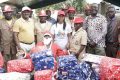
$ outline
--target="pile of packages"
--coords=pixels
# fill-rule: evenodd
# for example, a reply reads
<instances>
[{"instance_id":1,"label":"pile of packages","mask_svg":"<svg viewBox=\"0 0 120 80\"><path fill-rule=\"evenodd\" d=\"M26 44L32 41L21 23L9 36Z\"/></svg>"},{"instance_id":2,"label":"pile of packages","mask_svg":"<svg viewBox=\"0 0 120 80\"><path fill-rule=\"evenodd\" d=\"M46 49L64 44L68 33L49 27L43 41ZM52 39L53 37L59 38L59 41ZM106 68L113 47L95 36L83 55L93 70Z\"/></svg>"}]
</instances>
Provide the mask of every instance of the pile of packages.
<instances>
[{"instance_id":1,"label":"pile of packages","mask_svg":"<svg viewBox=\"0 0 120 80\"><path fill-rule=\"evenodd\" d=\"M4 61L1 53L0 54L0 73L6 72L5 71L3 68Z\"/></svg>"},{"instance_id":2,"label":"pile of packages","mask_svg":"<svg viewBox=\"0 0 120 80\"><path fill-rule=\"evenodd\" d=\"M119 59L111 58L103 56L94 55L90 54L85 54L83 59L79 62L74 55L64 55L57 58L57 60L53 57L52 52L48 50L43 50L45 51L36 52L32 54L31 53L30 59L20 59L12 60L8 61L7 66L7 73L3 73L6 71L3 68L4 61L1 54L0 55L0 80L120 80L120 75L119 77L120 71L120 61ZM34 79L31 79L31 77L34 77Z\"/></svg>"}]
</instances>

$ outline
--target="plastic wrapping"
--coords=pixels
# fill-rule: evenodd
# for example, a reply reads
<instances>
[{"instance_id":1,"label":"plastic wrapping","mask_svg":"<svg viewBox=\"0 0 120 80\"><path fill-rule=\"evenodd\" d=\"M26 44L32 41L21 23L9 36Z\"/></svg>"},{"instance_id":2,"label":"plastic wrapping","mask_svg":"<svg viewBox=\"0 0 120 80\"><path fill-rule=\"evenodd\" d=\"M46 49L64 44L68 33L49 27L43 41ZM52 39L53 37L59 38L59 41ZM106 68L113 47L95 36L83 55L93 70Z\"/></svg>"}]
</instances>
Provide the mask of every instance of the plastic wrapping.
<instances>
[{"instance_id":1,"label":"plastic wrapping","mask_svg":"<svg viewBox=\"0 0 120 80\"><path fill-rule=\"evenodd\" d=\"M48 51L44 51L40 52L36 54L32 54L31 56L34 66L35 71L41 70L52 69L53 71L54 67L54 57L51 55L46 54L47 52Z\"/></svg>"},{"instance_id":2,"label":"plastic wrapping","mask_svg":"<svg viewBox=\"0 0 120 80\"><path fill-rule=\"evenodd\" d=\"M17 59L19 60L14 60L8 61L7 66L7 72L18 72L27 73L33 71L33 67L32 60L30 59Z\"/></svg>"},{"instance_id":3,"label":"plastic wrapping","mask_svg":"<svg viewBox=\"0 0 120 80\"><path fill-rule=\"evenodd\" d=\"M4 62L2 54L0 52L0 68L2 68L4 64Z\"/></svg>"},{"instance_id":4,"label":"plastic wrapping","mask_svg":"<svg viewBox=\"0 0 120 80\"><path fill-rule=\"evenodd\" d=\"M71 70L73 69L73 67L74 69L77 64L77 60L75 56L71 55L67 55L65 56L60 56L58 59L58 76L59 80L69 80L70 79L69 76L71 75L75 76L73 74L76 73L75 70ZM72 74L70 74L71 72ZM76 70L77 70L77 69L76 68ZM78 69L78 71L79 71L79 70Z\"/></svg>"},{"instance_id":5,"label":"plastic wrapping","mask_svg":"<svg viewBox=\"0 0 120 80\"><path fill-rule=\"evenodd\" d=\"M0 68L0 73L4 73L5 71L5 69L4 68Z\"/></svg>"},{"instance_id":6,"label":"plastic wrapping","mask_svg":"<svg viewBox=\"0 0 120 80\"><path fill-rule=\"evenodd\" d=\"M10 73L4 73L0 74L0 80L30 80L31 76L30 78L30 74L26 73L20 73L16 72L12 72Z\"/></svg>"},{"instance_id":7,"label":"plastic wrapping","mask_svg":"<svg viewBox=\"0 0 120 80\"><path fill-rule=\"evenodd\" d=\"M34 76L34 80L52 80L53 74L52 70L41 70L43 71L39 71L35 72Z\"/></svg>"},{"instance_id":8,"label":"plastic wrapping","mask_svg":"<svg viewBox=\"0 0 120 80\"><path fill-rule=\"evenodd\" d=\"M101 79L99 80L120 80L120 60L118 59L106 57L105 57L101 60L100 69L100 77Z\"/></svg>"}]
</instances>

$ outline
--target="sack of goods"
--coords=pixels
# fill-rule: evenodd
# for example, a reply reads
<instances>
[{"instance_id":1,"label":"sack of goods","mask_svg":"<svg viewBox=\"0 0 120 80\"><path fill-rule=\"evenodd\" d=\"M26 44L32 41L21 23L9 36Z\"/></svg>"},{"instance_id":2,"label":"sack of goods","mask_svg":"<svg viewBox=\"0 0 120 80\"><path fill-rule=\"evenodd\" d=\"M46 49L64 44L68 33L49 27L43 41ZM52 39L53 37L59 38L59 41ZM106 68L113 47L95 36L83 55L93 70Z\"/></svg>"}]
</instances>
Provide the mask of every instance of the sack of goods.
<instances>
[{"instance_id":1,"label":"sack of goods","mask_svg":"<svg viewBox=\"0 0 120 80\"><path fill-rule=\"evenodd\" d=\"M53 70L54 68L54 57L51 55L46 54L49 52L46 50L44 51L42 51L31 55L32 60L34 67L35 71L44 70L50 69Z\"/></svg>"},{"instance_id":2,"label":"sack of goods","mask_svg":"<svg viewBox=\"0 0 120 80\"><path fill-rule=\"evenodd\" d=\"M5 71L5 69L4 68L0 68L0 73L4 73Z\"/></svg>"},{"instance_id":3,"label":"sack of goods","mask_svg":"<svg viewBox=\"0 0 120 80\"><path fill-rule=\"evenodd\" d=\"M52 80L53 74L52 70L42 70L40 71L36 71L34 75L34 80Z\"/></svg>"},{"instance_id":4,"label":"sack of goods","mask_svg":"<svg viewBox=\"0 0 120 80\"><path fill-rule=\"evenodd\" d=\"M80 69L79 74L80 72L79 76L79 80L100 80L99 75L94 69L93 69L91 64L86 62L82 62L78 64L78 65Z\"/></svg>"},{"instance_id":5,"label":"sack of goods","mask_svg":"<svg viewBox=\"0 0 120 80\"><path fill-rule=\"evenodd\" d=\"M100 67L100 80L120 80L120 59L111 58L107 57L105 57L101 60Z\"/></svg>"},{"instance_id":6,"label":"sack of goods","mask_svg":"<svg viewBox=\"0 0 120 80\"><path fill-rule=\"evenodd\" d=\"M12 72L10 73L4 73L0 74L0 80L30 80L31 76L30 78L30 74L26 73L20 73L16 72Z\"/></svg>"},{"instance_id":7,"label":"sack of goods","mask_svg":"<svg viewBox=\"0 0 120 80\"><path fill-rule=\"evenodd\" d=\"M69 72L78 64L77 61L76 57L73 55L66 55L64 56L60 56L58 59L58 76L59 80L69 80L70 79L71 80L71 77L69 77ZM71 73L71 75L74 75L76 73Z\"/></svg>"},{"instance_id":8,"label":"sack of goods","mask_svg":"<svg viewBox=\"0 0 120 80\"><path fill-rule=\"evenodd\" d=\"M18 60L14 60L8 61L7 66L7 72L18 72L25 73L32 72L33 71L33 67L32 60L30 59L16 59Z\"/></svg>"},{"instance_id":9,"label":"sack of goods","mask_svg":"<svg viewBox=\"0 0 120 80\"><path fill-rule=\"evenodd\" d=\"M4 64L4 60L2 54L0 52L0 68L2 68Z\"/></svg>"}]
</instances>

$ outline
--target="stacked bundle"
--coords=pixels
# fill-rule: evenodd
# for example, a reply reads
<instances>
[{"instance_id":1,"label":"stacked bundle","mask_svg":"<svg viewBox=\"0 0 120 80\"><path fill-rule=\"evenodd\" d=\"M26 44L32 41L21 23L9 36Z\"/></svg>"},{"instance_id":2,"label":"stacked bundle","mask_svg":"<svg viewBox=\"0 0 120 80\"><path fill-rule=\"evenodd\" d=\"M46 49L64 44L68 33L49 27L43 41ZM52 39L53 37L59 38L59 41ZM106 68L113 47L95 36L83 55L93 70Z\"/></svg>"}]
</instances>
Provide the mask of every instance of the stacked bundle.
<instances>
[{"instance_id":1,"label":"stacked bundle","mask_svg":"<svg viewBox=\"0 0 120 80\"><path fill-rule=\"evenodd\" d=\"M0 68L2 68L4 64L4 62L2 54L0 52Z\"/></svg>"},{"instance_id":2,"label":"stacked bundle","mask_svg":"<svg viewBox=\"0 0 120 80\"><path fill-rule=\"evenodd\" d=\"M80 80L99 80L99 75L92 69L91 64L85 62L81 62L79 65L80 71L80 72L79 76L80 74L79 78L80 76ZM79 80L78 78L77 80Z\"/></svg>"},{"instance_id":3,"label":"stacked bundle","mask_svg":"<svg viewBox=\"0 0 120 80\"><path fill-rule=\"evenodd\" d=\"M118 59L106 57L102 58L100 66L100 77L101 79L99 80L120 80L120 60Z\"/></svg>"},{"instance_id":4,"label":"stacked bundle","mask_svg":"<svg viewBox=\"0 0 120 80\"><path fill-rule=\"evenodd\" d=\"M75 56L71 55L65 55L67 56L62 56L58 58L58 76L59 80L67 80L71 79L69 80L73 79L77 80L76 79L78 75L77 74L79 70L75 69L74 69L77 64L77 60ZM78 69L79 69L79 68L78 67Z\"/></svg>"},{"instance_id":5,"label":"stacked bundle","mask_svg":"<svg viewBox=\"0 0 120 80\"><path fill-rule=\"evenodd\" d=\"M27 73L33 71L33 67L32 60L30 59L17 59L19 60L14 60L8 61L7 66L7 71L10 72L18 72Z\"/></svg>"},{"instance_id":6,"label":"stacked bundle","mask_svg":"<svg viewBox=\"0 0 120 80\"><path fill-rule=\"evenodd\" d=\"M41 70L52 69L53 71L54 67L54 57L50 55L47 55L47 51L41 51L43 52L36 53L31 55L31 56L34 66L35 71Z\"/></svg>"},{"instance_id":7,"label":"stacked bundle","mask_svg":"<svg viewBox=\"0 0 120 80\"><path fill-rule=\"evenodd\" d=\"M10 73L4 73L0 74L0 80L30 80L30 75L27 73L20 73L16 72L12 72Z\"/></svg>"},{"instance_id":8,"label":"stacked bundle","mask_svg":"<svg viewBox=\"0 0 120 80\"><path fill-rule=\"evenodd\" d=\"M52 80L52 73L53 75L52 70L41 70L43 71L39 71L35 72L34 76L34 80Z\"/></svg>"},{"instance_id":9,"label":"stacked bundle","mask_svg":"<svg viewBox=\"0 0 120 80\"><path fill-rule=\"evenodd\" d=\"M1 68L0 69L0 73L4 73L5 71L5 69Z\"/></svg>"}]
</instances>

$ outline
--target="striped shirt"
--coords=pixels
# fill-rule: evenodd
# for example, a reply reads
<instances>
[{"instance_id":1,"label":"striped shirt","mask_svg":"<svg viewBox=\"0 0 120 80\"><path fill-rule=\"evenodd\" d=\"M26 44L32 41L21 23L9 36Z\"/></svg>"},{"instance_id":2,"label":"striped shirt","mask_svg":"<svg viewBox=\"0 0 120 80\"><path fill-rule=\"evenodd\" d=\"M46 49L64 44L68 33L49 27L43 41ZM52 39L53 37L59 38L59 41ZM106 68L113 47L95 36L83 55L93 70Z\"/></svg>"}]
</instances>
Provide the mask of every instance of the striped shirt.
<instances>
[{"instance_id":1,"label":"striped shirt","mask_svg":"<svg viewBox=\"0 0 120 80\"><path fill-rule=\"evenodd\" d=\"M96 17L94 17L90 16L86 17L84 25L84 29L85 29L88 35L88 43L95 42L96 43L98 47L105 47L105 38L107 31L107 22L105 17L99 14L97 14Z\"/></svg>"}]
</instances>

